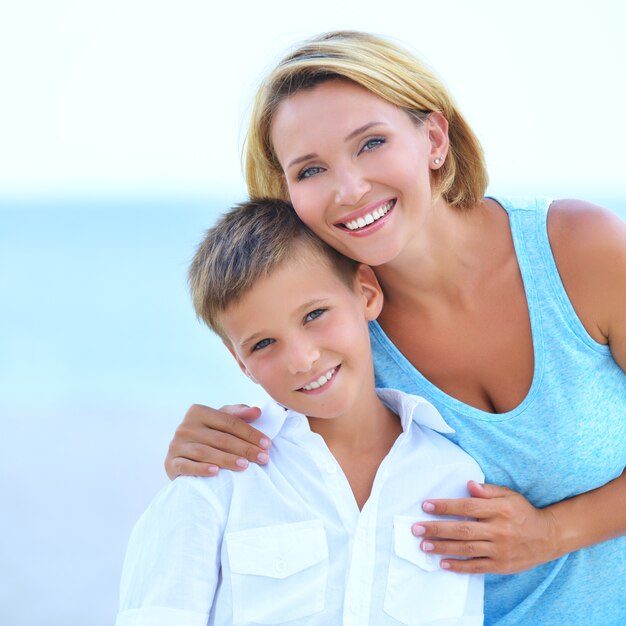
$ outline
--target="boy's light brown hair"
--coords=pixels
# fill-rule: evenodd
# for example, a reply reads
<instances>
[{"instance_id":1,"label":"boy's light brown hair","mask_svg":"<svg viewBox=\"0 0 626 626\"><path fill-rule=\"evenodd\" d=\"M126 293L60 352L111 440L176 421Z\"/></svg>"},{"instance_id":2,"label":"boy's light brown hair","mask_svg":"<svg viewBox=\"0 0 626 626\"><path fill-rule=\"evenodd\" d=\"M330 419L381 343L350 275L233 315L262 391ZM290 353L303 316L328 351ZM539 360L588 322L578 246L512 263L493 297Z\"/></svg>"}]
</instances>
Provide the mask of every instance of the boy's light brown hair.
<instances>
[{"instance_id":1,"label":"boy's light brown hair","mask_svg":"<svg viewBox=\"0 0 626 626\"><path fill-rule=\"evenodd\" d=\"M219 319L229 306L246 294L260 279L267 276L284 262L312 252L325 261L348 286L352 289L358 263L342 255L320 239L299 219L290 203L279 199L262 198L237 205L224 214L213 227L208 230L197 249L189 269L188 278L193 303L197 316L225 341L230 343L222 328Z\"/></svg>"}]
</instances>

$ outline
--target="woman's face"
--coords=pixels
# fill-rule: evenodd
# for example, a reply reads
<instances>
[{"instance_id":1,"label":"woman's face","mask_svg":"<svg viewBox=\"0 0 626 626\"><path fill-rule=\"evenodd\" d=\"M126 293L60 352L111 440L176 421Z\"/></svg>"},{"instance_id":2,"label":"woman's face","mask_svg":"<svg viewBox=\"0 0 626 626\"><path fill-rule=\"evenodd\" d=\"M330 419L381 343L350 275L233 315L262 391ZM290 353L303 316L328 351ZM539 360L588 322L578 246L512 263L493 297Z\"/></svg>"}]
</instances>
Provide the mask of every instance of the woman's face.
<instances>
[{"instance_id":1,"label":"woman's face","mask_svg":"<svg viewBox=\"0 0 626 626\"><path fill-rule=\"evenodd\" d=\"M290 198L300 218L320 237L343 254L373 266L388 263L398 257L420 228L432 208L431 170L439 166L432 163L437 156L444 156L447 148L447 127L444 117L433 113L420 125L403 110L353 83L341 80L331 80L308 90L299 92L281 102L272 120L271 139L283 171Z\"/></svg>"}]
</instances>

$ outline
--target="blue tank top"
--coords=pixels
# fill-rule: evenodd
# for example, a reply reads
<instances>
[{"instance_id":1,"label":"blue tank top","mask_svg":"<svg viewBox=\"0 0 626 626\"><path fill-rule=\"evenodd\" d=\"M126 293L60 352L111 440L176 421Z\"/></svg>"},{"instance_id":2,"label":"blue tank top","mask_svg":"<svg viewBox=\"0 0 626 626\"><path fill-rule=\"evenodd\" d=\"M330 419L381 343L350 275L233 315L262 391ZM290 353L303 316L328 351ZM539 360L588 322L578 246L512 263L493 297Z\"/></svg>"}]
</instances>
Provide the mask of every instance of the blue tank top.
<instances>
[{"instance_id":1,"label":"blue tank top","mask_svg":"<svg viewBox=\"0 0 626 626\"><path fill-rule=\"evenodd\" d=\"M609 347L596 342L586 331L571 305L560 278L547 237L546 218L550 200L539 198L494 198L507 212L528 303L535 360L532 384L525 399L514 410L499 414L488 413L457 400L430 383L398 350L375 321L369 325L378 387L394 387L410 393L421 395L435 404L456 433L448 436L478 461L489 483L506 486L521 493L540 508L598 487L621 475L626 465L626 375L612 357ZM593 626L626 625L626 535L573 553L518 575L487 575L485 597L485 625L505 625Z\"/></svg>"}]
</instances>

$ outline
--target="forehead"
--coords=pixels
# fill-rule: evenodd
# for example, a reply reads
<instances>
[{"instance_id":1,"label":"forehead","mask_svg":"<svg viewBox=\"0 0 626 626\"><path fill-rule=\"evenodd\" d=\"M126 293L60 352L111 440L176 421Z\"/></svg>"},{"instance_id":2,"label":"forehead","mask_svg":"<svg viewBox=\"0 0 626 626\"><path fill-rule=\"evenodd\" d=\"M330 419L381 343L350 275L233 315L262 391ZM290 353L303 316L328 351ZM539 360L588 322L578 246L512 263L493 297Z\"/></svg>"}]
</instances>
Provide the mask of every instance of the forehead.
<instances>
[{"instance_id":1,"label":"forehead","mask_svg":"<svg viewBox=\"0 0 626 626\"><path fill-rule=\"evenodd\" d=\"M326 300L344 298L355 292L343 281L329 259L316 251L300 246L294 252L293 256L276 267L266 276L258 279L247 292L225 309L220 315L220 322L226 333L234 344L242 340L242 336L251 334L261 329L269 330L274 327L280 328L282 324L290 319L298 319L308 305L313 306Z\"/></svg>"},{"instance_id":2,"label":"forehead","mask_svg":"<svg viewBox=\"0 0 626 626\"><path fill-rule=\"evenodd\" d=\"M365 88L350 81L339 79L331 79L310 89L302 90L282 100L273 115L270 131L272 141L277 148L283 138L297 139L303 132L311 121L318 120L322 121L325 127L333 132L349 132L361 124L372 121L385 122L407 116L403 109L374 94ZM303 125L305 119L307 124Z\"/></svg>"}]
</instances>

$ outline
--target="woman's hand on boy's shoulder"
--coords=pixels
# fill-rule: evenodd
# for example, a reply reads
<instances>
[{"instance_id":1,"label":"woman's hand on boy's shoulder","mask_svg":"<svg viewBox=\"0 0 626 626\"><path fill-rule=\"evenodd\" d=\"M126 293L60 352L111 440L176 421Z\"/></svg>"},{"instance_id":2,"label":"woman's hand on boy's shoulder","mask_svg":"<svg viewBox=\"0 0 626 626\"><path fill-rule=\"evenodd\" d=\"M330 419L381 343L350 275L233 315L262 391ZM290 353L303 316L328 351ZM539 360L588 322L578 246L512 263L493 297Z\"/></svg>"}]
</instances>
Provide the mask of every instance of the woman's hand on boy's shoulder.
<instances>
[{"instance_id":1,"label":"woman's hand on boy's shoulder","mask_svg":"<svg viewBox=\"0 0 626 626\"><path fill-rule=\"evenodd\" d=\"M218 474L219 469L242 470L247 468L249 462L266 463L269 459L268 452L271 442L265 435L248 424L260 417L260 409L243 405L231 405L222 407L217 410L207 406L194 404L189 409L171 441L164 465L168 476L172 480L180 475L207 476Z\"/></svg>"},{"instance_id":2,"label":"woman's hand on boy's shoulder","mask_svg":"<svg viewBox=\"0 0 626 626\"><path fill-rule=\"evenodd\" d=\"M626 223L614 213L589 203L577 200L559 200L552 203L548 217L548 232L550 243L560 276L568 296L579 318L592 338L603 344L609 344L614 358L622 368L626 370L626 266Z\"/></svg>"}]
</instances>

